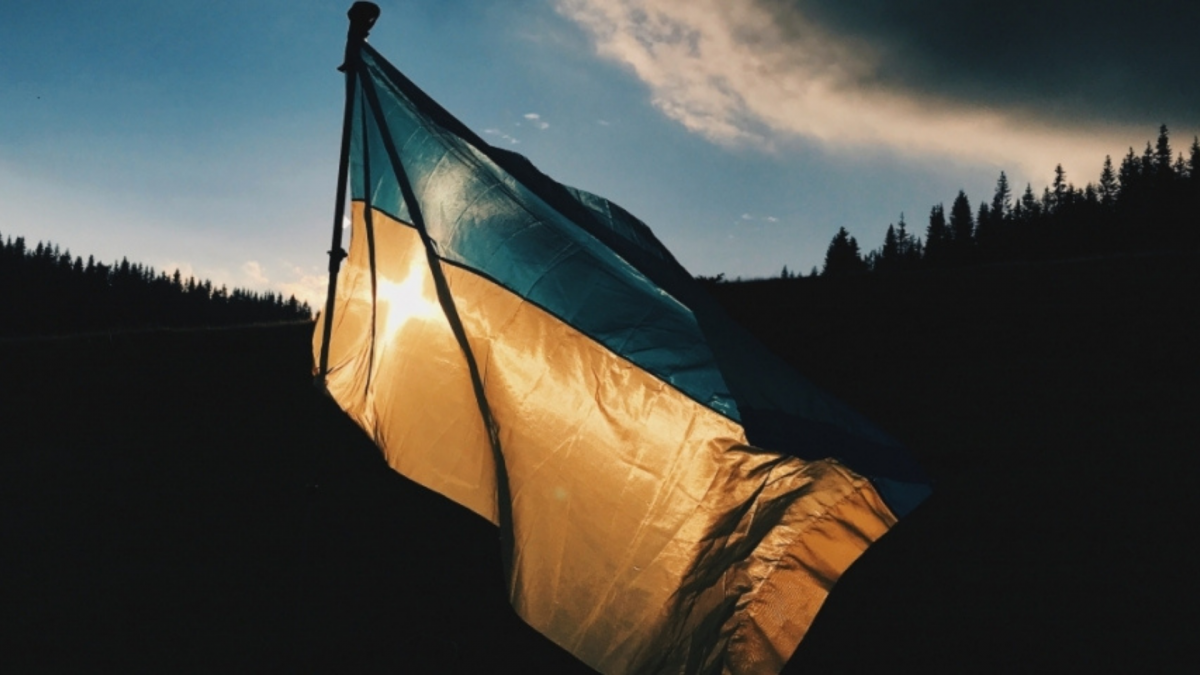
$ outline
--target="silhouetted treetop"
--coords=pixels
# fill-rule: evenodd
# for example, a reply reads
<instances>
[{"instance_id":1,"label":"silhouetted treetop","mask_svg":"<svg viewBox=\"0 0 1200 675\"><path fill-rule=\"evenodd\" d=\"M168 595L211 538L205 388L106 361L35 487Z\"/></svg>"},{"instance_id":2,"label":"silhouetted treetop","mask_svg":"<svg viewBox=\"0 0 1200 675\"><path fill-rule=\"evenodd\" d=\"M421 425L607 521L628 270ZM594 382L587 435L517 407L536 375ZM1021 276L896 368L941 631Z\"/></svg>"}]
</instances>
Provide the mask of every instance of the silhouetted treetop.
<instances>
[{"instance_id":1,"label":"silhouetted treetop","mask_svg":"<svg viewBox=\"0 0 1200 675\"><path fill-rule=\"evenodd\" d=\"M270 291L262 293L239 288L214 290L211 281L184 280L178 269L171 275L123 258L109 266L98 262L90 254L86 262L53 244L39 242L31 251L22 237L10 238L0 243L0 327L1 335L61 333L134 327L177 327L229 325L311 319L312 312L307 304Z\"/></svg>"},{"instance_id":2,"label":"silhouetted treetop","mask_svg":"<svg viewBox=\"0 0 1200 675\"><path fill-rule=\"evenodd\" d=\"M942 203L931 208L923 243L907 234L902 216L899 227L889 225L881 247L861 258L856 241L841 227L828 248L823 276L837 276L867 269L876 272L961 265L974 263L1155 250L1194 249L1200 247L1200 137L1194 137L1186 153L1173 153L1168 127L1161 125L1156 141L1147 143L1140 156L1130 147L1118 166L1106 155L1099 178L1077 189L1060 163L1055 168L1053 181L1043 189L1040 199L1028 183L1019 198L1015 198L1006 173L1000 173L991 202L981 202L973 215L970 201L961 189L953 201L948 216Z\"/></svg>"},{"instance_id":3,"label":"silhouetted treetop","mask_svg":"<svg viewBox=\"0 0 1200 675\"><path fill-rule=\"evenodd\" d=\"M845 228L840 228L827 249L822 276L831 277L845 276L867 272L867 266L861 255L857 241L849 235Z\"/></svg>"}]
</instances>

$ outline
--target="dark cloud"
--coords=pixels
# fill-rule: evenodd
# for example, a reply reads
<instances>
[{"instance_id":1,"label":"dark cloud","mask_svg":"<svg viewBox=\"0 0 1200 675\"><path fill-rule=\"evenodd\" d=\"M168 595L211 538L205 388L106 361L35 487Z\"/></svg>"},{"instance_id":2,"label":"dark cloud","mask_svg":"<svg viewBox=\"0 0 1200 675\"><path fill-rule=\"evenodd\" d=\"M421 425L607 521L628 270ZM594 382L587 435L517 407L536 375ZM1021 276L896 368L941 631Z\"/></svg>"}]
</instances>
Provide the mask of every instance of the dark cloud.
<instances>
[{"instance_id":1,"label":"dark cloud","mask_svg":"<svg viewBox=\"0 0 1200 675\"><path fill-rule=\"evenodd\" d=\"M798 14L839 36L858 38L880 51L879 68L864 85L909 91L1005 109L1059 122L1086 120L1146 124L1151 134L1161 121L1192 129L1200 122L1200 39L1200 2L1158 0L1102 2L1080 0L987 2L956 0L756 0L775 14L784 33L802 40L804 28Z\"/></svg>"}]
</instances>

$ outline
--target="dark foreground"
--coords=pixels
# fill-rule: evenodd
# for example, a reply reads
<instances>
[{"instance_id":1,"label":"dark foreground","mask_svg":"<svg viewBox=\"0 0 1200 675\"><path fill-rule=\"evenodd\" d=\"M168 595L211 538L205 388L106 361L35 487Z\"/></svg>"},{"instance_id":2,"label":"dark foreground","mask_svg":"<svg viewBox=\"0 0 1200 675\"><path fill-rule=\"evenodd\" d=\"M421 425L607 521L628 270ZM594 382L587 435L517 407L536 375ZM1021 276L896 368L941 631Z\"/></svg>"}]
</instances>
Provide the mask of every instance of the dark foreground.
<instances>
[{"instance_id":1,"label":"dark foreground","mask_svg":"<svg viewBox=\"0 0 1200 675\"><path fill-rule=\"evenodd\" d=\"M0 648L6 672L222 672L591 673L523 624L506 605L495 530L475 516L391 473L359 430L311 386L308 326L152 334L0 344ZM1185 662L1200 622L1195 545L1200 437L1200 309L1200 263L1194 255L1034 265L833 283L803 280L722 286L717 293L745 324L805 373L909 445L937 482L935 495L867 553L843 578L785 672L1150 671Z\"/></svg>"}]
</instances>

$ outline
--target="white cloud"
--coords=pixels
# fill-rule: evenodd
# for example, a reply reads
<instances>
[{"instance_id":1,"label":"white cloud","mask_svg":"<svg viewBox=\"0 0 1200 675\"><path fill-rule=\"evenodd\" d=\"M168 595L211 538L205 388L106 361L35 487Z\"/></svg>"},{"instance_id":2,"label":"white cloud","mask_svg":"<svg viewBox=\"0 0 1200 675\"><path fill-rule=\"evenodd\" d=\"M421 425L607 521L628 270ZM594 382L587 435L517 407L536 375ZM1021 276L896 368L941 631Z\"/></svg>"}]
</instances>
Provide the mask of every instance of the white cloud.
<instances>
[{"instance_id":1,"label":"white cloud","mask_svg":"<svg viewBox=\"0 0 1200 675\"><path fill-rule=\"evenodd\" d=\"M241 268L242 274L245 281L245 287L255 290L264 289L269 283L261 265L258 261L251 260L245 262Z\"/></svg>"},{"instance_id":2,"label":"white cloud","mask_svg":"<svg viewBox=\"0 0 1200 675\"><path fill-rule=\"evenodd\" d=\"M545 130L550 126L548 122L541 120L541 116L537 113L526 113L523 117L528 120L532 121L537 128Z\"/></svg>"},{"instance_id":3,"label":"white cloud","mask_svg":"<svg viewBox=\"0 0 1200 675\"><path fill-rule=\"evenodd\" d=\"M316 267L306 269L295 265L289 270L288 281L277 284L278 289L286 300L289 296L295 296L299 302L307 302L314 313L323 310L326 298L328 286L328 273Z\"/></svg>"},{"instance_id":4,"label":"white cloud","mask_svg":"<svg viewBox=\"0 0 1200 675\"><path fill-rule=\"evenodd\" d=\"M832 34L801 16L797 18L800 38L782 33L772 14L755 2L714 0L557 0L557 11L584 27L592 35L599 55L626 65L650 88L653 106L690 130L720 144L757 146L769 150L791 136L819 141L830 149L861 152L865 148L883 148L909 155L936 155L1019 167L1029 174L1048 175L1059 161L1073 174L1097 172L1105 154L1118 152L1131 139L1144 137L1144 131L1113 128L1052 129L1028 111L987 109L869 85L880 65L872 46Z\"/></svg>"},{"instance_id":5,"label":"white cloud","mask_svg":"<svg viewBox=\"0 0 1200 675\"><path fill-rule=\"evenodd\" d=\"M753 220L753 216L752 215L747 213L743 213L740 217L742 221L748 221Z\"/></svg>"},{"instance_id":6,"label":"white cloud","mask_svg":"<svg viewBox=\"0 0 1200 675\"><path fill-rule=\"evenodd\" d=\"M766 221L771 223L775 223L779 222L779 218L772 216L767 216L765 219Z\"/></svg>"},{"instance_id":7,"label":"white cloud","mask_svg":"<svg viewBox=\"0 0 1200 675\"><path fill-rule=\"evenodd\" d=\"M190 278L197 278L197 275L191 263L185 262L169 261L163 265L161 269L165 270L169 275L173 275L175 271L179 271L181 278L185 283Z\"/></svg>"},{"instance_id":8,"label":"white cloud","mask_svg":"<svg viewBox=\"0 0 1200 675\"><path fill-rule=\"evenodd\" d=\"M521 141L512 136L502 132L498 129L492 128L488 128L483 131L484 135L496 136L503 141L513 144L517 144Z\"/></svg>"},{"instance_id":9,"label":"white cloud","mask_svg":"<svg viewBox=\"0 0 1200 675\"><path fill-rule=\"evenodd\" d=\"M191 278L202 284L207 279L216 289L224 286L228 289L241 288L258 292L270 291L281 295L285 299L294 295L300 302L307 302L315 312L323 307L327 290L328 272L317 266L306 268L285 263L281 264L285 271L269 274L265 266L258 261L252 260L243 263L237 273L232 273L226 268L215 268L197 267L186 261L169 261L161 267L171 276L178 269L184 282Z\"/></svg>"}]
</instances>

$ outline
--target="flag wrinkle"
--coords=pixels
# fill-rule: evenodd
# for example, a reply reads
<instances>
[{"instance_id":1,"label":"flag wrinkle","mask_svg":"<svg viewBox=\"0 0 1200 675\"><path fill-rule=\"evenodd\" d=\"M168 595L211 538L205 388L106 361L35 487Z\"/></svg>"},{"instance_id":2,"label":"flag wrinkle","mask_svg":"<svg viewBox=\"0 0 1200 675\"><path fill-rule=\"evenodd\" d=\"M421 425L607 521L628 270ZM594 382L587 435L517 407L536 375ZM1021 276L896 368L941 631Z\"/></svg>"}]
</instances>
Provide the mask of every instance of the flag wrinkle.
<instances>
[{"instance_id":1,"label":"flag wrinkle","mask_svg":"<svg viewBox=\"0 0 1200 675\"><path fill-rule=\"evenodd\" d=\"M792 598L811 617L840 574L868 545L896 521L875 495L867 496L870 483L860 478L852 478L839 498L827 503L817 514L803 514L799 525L774 531L774 546L783 549L784 555L765 556L757 563L765 568L756 574L761 580L745 603L741 619L734 627L731 653L726 656L733 662L758 661L758 666L747 672L776 673L803 636L808 624L771 610L784 604L794 593L789 590L805 585L796 582L804 580L819 587L823 593L816 599ZM839 541L845 545L836 550L834 560L807 543L814 530L831 527L839 533L848 522L875 525L874 536L854 542ZM844 510L856 500L855 509L865 507L859 518L848 517ZM830 469L845 478L849 476L840 466L831 465ZM790 636L779 629L790 622L795 627ZM828 532L820 532L823 538L831 539ZM763 655L774 655L774 659L766 659Z\"/></svg>"},{"instance_id":2,"label":"flag wrinkle","mask_svg":"<svg viewBox=\"0 0 1200 675\"><path fill-rule=\"evenodd\" d=\"M497 185L493 183L485 186L485 188L478 191L468 203L464 205L461 211L455 218L455 228L466 226L462 221L475 205L480 203L486 198L490 197L492 192L496 189Z\"/></svg>"},{"instance_id":3,"label":"flag wrinkle","mask_svg":"<svg viewBox=\"0 0 1200 675\"><path fill-rule=\"evenodd\" d=\"M603 592L598 594L601 600L595 604L591 613L584 620L590 624L595 622L597 616L603 608L612 605L618 594L618 586L625 587L638 577L656 561L664 547L659 547L653 558L641 566L636 565L634 558L638 555L643 536L649 522L649 517L642 517L639 522L620 558L614 565L615 573L609 576L607 585ZM655 509L651 508L648 512L653 513ZM610 528L615 524L610 521ZM635 468L629 467L631 473ZM635 573L630 575L631 569ZM655 499L659 498L656 493Z\"/></svg>"},{"instance_id":4,"label":"flag wrinkle","mask_svg":"<svg viewBox=\"0 0 1200 675\"><path fill-rule=\"evenodd\" d=\"M537 287L549 278L553 272L576 256L585 255L585 251L572 244L567 244L564 248L555 253L547 262L544 270L541 271L533 282L526 288L526 293L533 293L537 291ZM569 322L571 317L559 317Z\"/></svg>"},{"instance_id":5,"label":"flag wrinkle","mask_svg":"<svg viewBox=\"0 0 1200 675\"><path fill-rule=\"evenodd\" d=\"M730 611L723 631L732 638L737 635L736 627L745 619L741 615L774 571L774 563L782 558L772 548L790 544L791 539L784 536L790 531L797 537L802 536L816 519L809 511L814 507L800 509L801 528L780 527L787 519L787 515L811 495L818 497L819 507L816 513L824 515L847 497L831 503L820 499L817 483L831 476L841 479L842 475L831 467L816 463L808 464L792 459L786 463L774 463L751 498L756 508L730 510L730 516L711 540L716 545L706 549L707 559L698 559L697 570L690 585L680 588L698 596L708 587L717 587L719 579L724 579L728 603L720 605L721 611ZM680 607L694 607L696 603L689 600ZM730 522L739 514L744 522ZM781 540L772 544L771 537ZM713 569L705 573L704 568L709 566Z\"/></svg>"}]
</instances>

